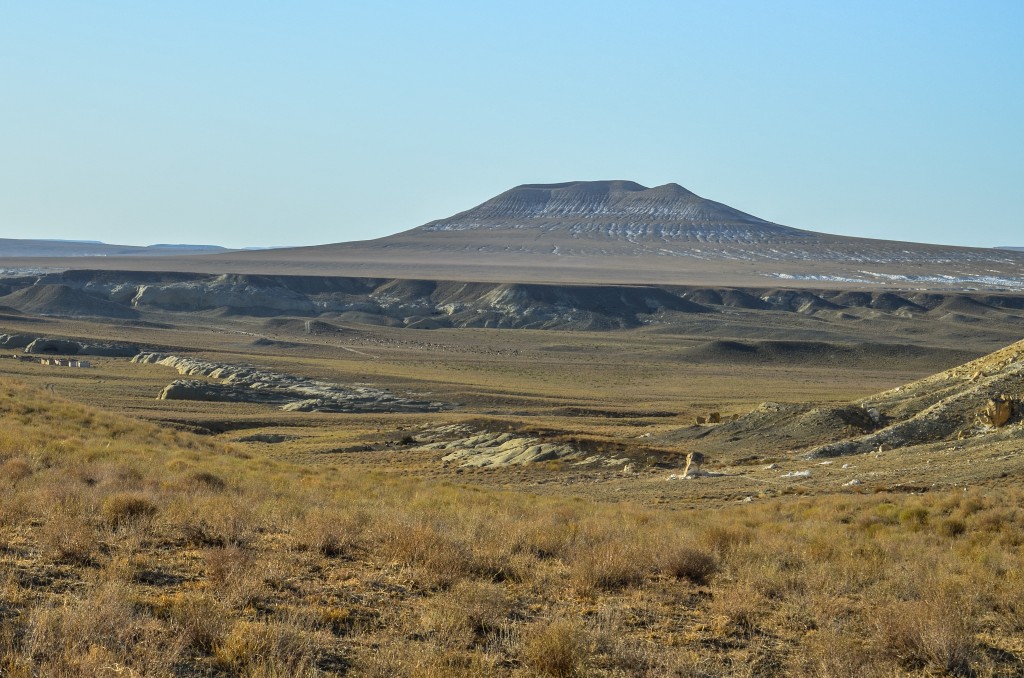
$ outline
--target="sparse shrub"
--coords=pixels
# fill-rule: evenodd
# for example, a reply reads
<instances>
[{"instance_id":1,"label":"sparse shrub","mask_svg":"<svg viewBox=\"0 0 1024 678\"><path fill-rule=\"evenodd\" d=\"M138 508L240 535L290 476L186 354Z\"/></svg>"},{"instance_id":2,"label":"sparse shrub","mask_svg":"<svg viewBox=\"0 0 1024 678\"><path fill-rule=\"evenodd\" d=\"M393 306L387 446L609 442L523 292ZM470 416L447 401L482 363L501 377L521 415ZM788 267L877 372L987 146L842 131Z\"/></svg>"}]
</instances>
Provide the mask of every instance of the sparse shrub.
<instances>
[{"instance_id":1,"label":"sparse shrub","mask_svg":"<svg viewBox=\"0 0 1024 678\"><path fill-rule=\"evenodd\" d=\"M798 665L802 674L819 678L836 678L842 676L857 676L880 675L884 672L877 665L873 654L865 647L862 635L852 630L841 632L831 629L823 629L808 636L806 651L798 656Z\"/></svg>"},{"instance_id":2,"label":"sparse shrub","mask_svg":"<svg viewBox=\"0 0 1024 678\"><path fill-rule=\"evenodd\" d=\"M431 524L422 520L410 520L403 517L394 517L379 526L381 544L395 561L418 570L421 574L425 585L445 588L470 574L472 561L470 549L447 533L441 531Z\"/></svg>"},{"instance_id":3,"label":"sparse shrub","mask_svg":"<svg viewBox=\"0 0 1024 678\"><path fill-rule=\"evenodd\" d=\"M335 635L345 635L351 632L357 622L357 618L350 609L342 607L330 606L323 606L315 609L316 617L314 624L317 628L325 628Z\"/></svg>"},{"instance_id":4,"label":"sparse shrub","mask_svg":"<svg viewBox=\"0 0 1024 678\"><path fill-rule=\"evenodd\" d=\"M422 623L427 631L433 632L443 645L469 647L490 634L497 632L507 618L511 608L511 604L503 588L495 583L470 580L457 582L450 591L434 596L424 613Z\"/></svg>"},{"instance_id":5,"label":"sparse shrub","mask_svg":"<svg viewBox=\"0 0 1024 678\"><path fill-rule=\"evenodd\" d=\"M243 578L246 573L252 568L254 556L251 552L234 545L230 545L225 547L208 549L203 552L206 576L215 587L224 587Z\"/></svg>"},{"instance_id":6,"label":"sparse shrub","mask_svg":"<svg viewBox=\"0 0 1024 678\"><path fill-rule=\"evenodd\" d=\"M922 506L919 505L915 506L909 506L900 510L898 514L899 522L903 525L915 530L922 528L927 523L929 514L928 509Z\"/></svg>"},{"instance_id":7,"label":"sparse shrub","mask_svg":"<svg viewBox=\"0 0 1024 678\"><path fill-rule=\"evenodd\" d=\"M979 530L983 530L994 533L1005 531L1011 525L1017 522L1016 512L1012 509L996 508L990 508L978 512L974 517L974 526Z\"/></svg>"},{"instance_id":8,"label":"sparse shrub","mask_svg":"<svg viewBox=\"0 0 1024 678\"><path fill-rule=\"evenodd\" d=\"M354 546L359 527L351 517L339 511L328 511L320 509L310 512L296 521L292 534L298 547L303 550L311 550L328 557L336 557L348 554Z\"/></svg>"},{"instance_id":9,"label":"sparse shrub","mask_svg":"<svg viewBox=\"0 0 1024 678\"><path fill-rule=\"evenodd\" d=\"M144 495L132 492L110 494L103 502L101 506L101 514L105 521L115 529L129 522L148 518L154 516L158 509L155 503Z\"/></svg>"},{"instance_id":10,"label":"sparse shrub","mask_svg":"<svg viewBox=\"0 0 1024 678\"><path fill-rule=\"evenodd\" d=\"M875 506L873 512L881 524L888 525L894 525L898 523L900 510L895 504L884 502Z\"/></svg>"},{"instance_id":11,"label":"sparse shrub","mask_svg":"<svg viewBox=\"0 0 1024 678\"><path fill-rule=\"evenodd\" d=\"M289 624L280 622L262 622L236 621L227 636L215 647L214 656L216 665L223 670L235 671L248 675L299 675L309 672L316 653L315 637Z\"/></svg>"},{"instance_id":12,"label":"sparse shrub","mask_svg":"<svg viewBox=\"0 0 1024 678\"><path fill-rule=\"evenodd\" d=\"M120 666L125 673L135 675L159 675L178 659L181 650L176 639L166 634L160 622L132 604L129 588L120 583L110 583L88 591L60 606L40 605L33 609L25 622L21 650L35 661L34 675L59 676L86 676L105 675L114 666Z\"/></svg>"},{"instance_id":13,"label":"sparse shrub","mask_svg":"<svg viewBox=\"0 0 1024 678\"><path fill-rule=\"evenodd\" d=\"M227 448L184 433L125 425L113 441L105 432L106 415L94 415L94 427L67 436L84 409L67 403L56 427L37 423L51 411L39 404L25 429L9 412L0 378L0 460L25 458L34 470L8 489L0 504L0 572L0 659L0 675L220 675L267 676L332 674L443 677L454 675L814 675L818 676L970 673L1015 676L1019 671L1008 650L1024 629L1020 504L1024 494L1008 486L988 495L938 490L919 497L900 494L765 500L708 511L678 511L511 492L345 469L344 465L302 468L259 456L242 462ZM156 521L104 506L112 492L143 497L159 508ZM711 580L700 592L683 580ZM941 535L969 534L953 543Z\"/></svg>"},{"instance_id":14,"label":"sparse shrub","mask_svg":"<svg viewBox=\"0 0 1024 678\"><path fill-rule=\"evenodd\" d=\"M201 518L197 520L190 520L184 523L180 527L180 531L182 536L187 543L192 546L202 546L207 547L224 546L224 541L222 537L215 533L211 525L206 521Z\"/></svg>"},{"instance_id":15,"label":"sparse shrub","mask_svg":"<svg viewBox=\"0 0 1024 678\"><path fill-rule=\"evenodd\" d=\"M92 563L98 549L95 528L80 516L59 512L50 516L41 530L40 541L46 553L55 560L67 563L85 565Z\"/></svg>"},{"instance_id":16,"label":"sparse shrub","mask_svg":"<svg viewBox=\"0 0 1024 678\"><path fill-rule=\"evenodd\" d=\"M941 521L938 526L938 532L943 536L953 538L961 535L965 533L967 528L963 520L951 517Z\"/></svg>"},{"instance_id":17,"label":"sparse shrub","mask_svg":"<svg viewBox=\"0 0 1024 678\"><path fill-rule=\"evenodd\" d=\"M612 591L641 583L647 571L649 564L633 545L620 543L616 541L609 541L598 544L578 555L573 563L572 577L577 589L586 594L598 590Z\"/></svg>"},{"instance_id":18,"label":"sparse shrub","mask_svg":"<svg viewBox=\"0 0 1024 678\"><path fill-rule=\"evenodd\" d=\"M702 585L718 570L718 561L714 556L705 551L684 545L667 548L661 555L661 569L665 574L680 579L686 579L695 584Z\"/></svg>"},{"instance_id":19,"label":"sparse shrub","mask_svg":"<svg viewBox=\"0 0 1024 678\"><path fill-rule=\"evenodd\" d=\"M468 651L456 648L398 642L386 642L358 658L352 674L368 678L393 678L397 676L414 676L418 678L450 678L454 676L493 676L505 673L497 668L497 658L479 651Z\"/></svg>"},{"instance_id":20,"label":"sparse shrub","mask_svg":"<svg viewBox=\"0 0 1024 678\"><path fill-rule=\"evenodd\" d=\"M217 492L223 491L227 486L227 482L220 476L208 471L197 471L192 473L188 477L189 483L195 487L210 491Z\"/></svg>"},{"instance_id":21,"label":"sparse shrub","mask_svg":"<svg viewBox=\"0 0 1024 678\"><path fill-rule=\"evenodd\" d=\"M1014 583L1001 593L995 604L995 609L1008 632L1017 635L1024 634L1024 590L1018 582Z\"/></svg>"},{"instance_id":22,"label":"sparse shrub","mask_svg":"<svg viewBox=\"0 0 1024 678\"><path fill-rule=\"evenodd\" d=\"M742 636L750 636L755 632L766 611L767 601L757 588L747 582L718 587L713 591L708 610L713 625L718 635L723 636L735 633Z\"/></svg>"},{"instance_id":23,"label":"sparse shrub","mask_svg":"<svg viewBox=\"0 0 1024 678\"><path fill-rule=\"evenodd\" d=\"M506 620L511 609L511 603L502 586L487 582L467 580L458 583L453 587L449 595L450 601L457 605L475 635L482 636L495 632Z\"/></svg>"},{"instance_id":24,"label":"sparse shrub","mask_svg":"<svg viewBox=\"0 0 1024 678\"><path fill-rule=\"evenodd\" d=\"M716 523L708 526L701 536L701 541L710 550L721 558L725 557L737 547L750 542L753 536L750 531L737 525L725 523Z\"/></svg>"},{"instance_id":25,"label":"sparse shrub","mask_svg":"<svg viewBox=\"0 0 1024 678\"><path fill-rule=\"evenodd\" d=\"M648 619L655 619L659 612L645 607L639 610L631 605L608 601L598 613L594 624L588 626L588 635L591 645L590 654L595 657L600 657L602 668L609 671L610 675L678 675L665 664L664 647L659 644L647 642L632 636L630 632L635 626L638 612Z\"/></svg>"},{"instance_id":26,"label":"sparse shrub","mask_svg":"<svg viewBox=\"0 0 1024 678\"><path fill-rule=\"evenodd\" d=\"M965 517L969 516L987 507L988 503L983 496L979 494L977 489L961 497L959 504L959 514Z\"/></svg>"},{"instance_id":27,"label":"sparse shrub","mask_svg":"<svg viewBox=\"0 0 1024 678\"><path fill-rule=\"evenodd\" d=\"M24 459L20 458L13 458L5 461L0 467L0 478L6 479L10 483L15 484L31 475L33 471L32 465Z\"/></svg>"},{"instance_id":28,"label":"sparse shrub","mask_svg":"<svg viewBox=\"0 0 1024 678\"><path fill-rule=\"evenodd\" d=\"M220 602L206 594L182 594L171 599L166 607L165 614L177 627L181 640L185 646L203 654L210 654L226 635L231 627L230 611Z\"/></svg>"},{"instance_id":29,"label":"sparse shrub","mask_svg":"<svg viewBox=\"0 0 1024 678\"><path fill-rule=\"evenodd\" d=\"M563 557L571 548L576 540L579 530L578 515L571 513L564 509L557 509L542 522L528 525L521 534L523 549L541 559L550 559Z\"/></svg>"},{"instance_id":30,"label":"sparse shrub","mask_svg":"<svg viewBox=\"0 0 1024 678\"><path fill-rule=\"evenodd\" d=\"M181 501L170 511L169 519L179 524L182 535L190 544L197 546L216 546L233 545L243 547L249 546L256 537L261 525L255 510L255 501L219 493L192 495L189 501Z\"/></svg>"},{"instance_id":31,"label":"sparse shrub","mask_svg":"<svg viewBox=\"0 0 1024 678\"><path fill-rule=\"evenodd\" d=\"M897 602L878 610L876 642L880 651L898 661L907 669L930 669L957 675L971 675L971 663L977 655L977 647L971 627L970 614L963 603L943 596L932 599Z\"/></svg>"},{"instance_id":32,"label":"sparse shrub","mask_svg":"<svg viewBox=\"0 0 1024 678\"><path fill-rule=\"evenodd\" d=\"M522 659L527 666L541 675L565 678L585 675L585 661L587 653L587 641L585 631L577 624L564 618L536 625L527 632L522 649Z\"/></svg>"}]
</instances>

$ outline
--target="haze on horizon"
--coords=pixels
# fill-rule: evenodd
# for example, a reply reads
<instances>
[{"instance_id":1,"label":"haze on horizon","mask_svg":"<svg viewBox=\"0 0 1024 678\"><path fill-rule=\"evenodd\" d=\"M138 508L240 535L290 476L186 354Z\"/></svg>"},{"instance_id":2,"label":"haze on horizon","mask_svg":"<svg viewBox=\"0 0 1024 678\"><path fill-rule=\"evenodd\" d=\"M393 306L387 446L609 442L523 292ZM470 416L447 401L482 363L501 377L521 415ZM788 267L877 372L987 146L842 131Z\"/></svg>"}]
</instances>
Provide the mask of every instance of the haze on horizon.
<instances>
[{"instance_id":1,"label":"haze on horizon","mask_svg":"<svg viewBox=\"0 0 1024 678\"><path fill-rule=\"evenodd\" d=\"M132 245L173 242L244 246L310 245L380 237L455 214L518 184L625 178L649 186L675 182L703 196L781 225L845 235L973 246L1024 245L1024 220L1016 206L1024 174L1024 43L1024 4L1008 1L957 3L871 2L848 6L808 2L640 3L520 3L496 8L451 1L411 7L403 3L207 3L141 4L115 0L99 3L23 3L7 7L0 28L0 76L5 90L0 119L0 237L93 240Z\"/></svg>"}]
</instances>

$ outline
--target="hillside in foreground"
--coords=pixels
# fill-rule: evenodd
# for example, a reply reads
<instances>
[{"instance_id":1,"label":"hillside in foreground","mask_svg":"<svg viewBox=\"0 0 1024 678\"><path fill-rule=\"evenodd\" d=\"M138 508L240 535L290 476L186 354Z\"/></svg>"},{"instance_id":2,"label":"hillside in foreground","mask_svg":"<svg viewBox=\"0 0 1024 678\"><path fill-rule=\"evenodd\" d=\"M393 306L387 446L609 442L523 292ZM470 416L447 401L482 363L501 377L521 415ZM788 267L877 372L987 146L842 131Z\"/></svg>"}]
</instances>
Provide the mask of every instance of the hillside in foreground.
<instances>
[{"instance_id":1,"label":"hillside in foreground","mask_svg":"<svg viewBox=\"0 0 1024 678\"><path fill-rule=\"evenodd\" d=\"M828 495L801 496L799 490L703 510L658 510L621 501L599 502L575 497L571 487L543 496L410 478L402 472L342 472L328 461L314 467L271 460L238 445L219 443L89 408L3 378L0 382L0 531L0 673L7 675L410 675L801 675L1017 675L1024 659L1024 531L1021 513L1019 419L1011 420L1002 476L972 489L861 492L857 487L838 488Z\"/></svg>"}]
</instances>

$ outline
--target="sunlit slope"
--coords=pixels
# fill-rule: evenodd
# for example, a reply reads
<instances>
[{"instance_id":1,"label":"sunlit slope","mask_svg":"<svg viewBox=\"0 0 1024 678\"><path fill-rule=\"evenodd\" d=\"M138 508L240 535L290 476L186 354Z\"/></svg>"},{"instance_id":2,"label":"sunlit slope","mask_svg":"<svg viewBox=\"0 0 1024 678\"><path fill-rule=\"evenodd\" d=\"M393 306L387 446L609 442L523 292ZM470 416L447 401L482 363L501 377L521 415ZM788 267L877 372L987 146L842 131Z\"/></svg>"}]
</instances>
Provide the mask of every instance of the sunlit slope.
<instances>
[{"instance_id":1,"label":"sunlit slope","mask_svg":"<svg viewBox=\"0 0 1024 678\"><path fill-rule=\"evenodd\" d=\"M1005 448L1007 453L1017 454L1024 426L1024 341L1020 341L985 356L914 382L843 405L823 407L813 403L789 404L766 402L748 414L710 430L688 429L679 431L669 438L698 440L707 449L723 449L759 441L763 448L789 449L806 458L828 457L891 451L930 445L953 445L967 456L974 447Z\"/></svg>"}]
</instances>

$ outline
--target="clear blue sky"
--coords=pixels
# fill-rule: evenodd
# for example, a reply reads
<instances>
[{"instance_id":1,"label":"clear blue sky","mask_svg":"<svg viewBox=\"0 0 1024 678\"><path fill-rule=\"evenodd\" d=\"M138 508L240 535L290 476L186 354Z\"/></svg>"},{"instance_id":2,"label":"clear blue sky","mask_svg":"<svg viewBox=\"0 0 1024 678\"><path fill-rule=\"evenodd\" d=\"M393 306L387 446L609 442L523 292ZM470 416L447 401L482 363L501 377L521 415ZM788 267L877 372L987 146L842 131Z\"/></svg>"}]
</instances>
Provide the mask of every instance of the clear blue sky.
<instances>
[{"instance_id":1,"label":"clear blue sky","mask_svg":"<svg viewBox=\"0 0 1024 678\"><path fill-rule=\"evenodd\" d=\"M675 181L704 196L789 226L843 234L983 246L1024 243L1024 1L820 2L383 2L43 1L6 3L0 15L0 236L92 239L131 244L162 242L214 243L232 246L317 244L383 236L466 209L516 184L587 179L631 179L650 186Z\"/></svg>"}]
</instances>

